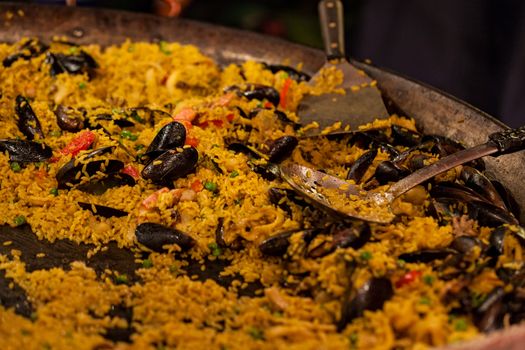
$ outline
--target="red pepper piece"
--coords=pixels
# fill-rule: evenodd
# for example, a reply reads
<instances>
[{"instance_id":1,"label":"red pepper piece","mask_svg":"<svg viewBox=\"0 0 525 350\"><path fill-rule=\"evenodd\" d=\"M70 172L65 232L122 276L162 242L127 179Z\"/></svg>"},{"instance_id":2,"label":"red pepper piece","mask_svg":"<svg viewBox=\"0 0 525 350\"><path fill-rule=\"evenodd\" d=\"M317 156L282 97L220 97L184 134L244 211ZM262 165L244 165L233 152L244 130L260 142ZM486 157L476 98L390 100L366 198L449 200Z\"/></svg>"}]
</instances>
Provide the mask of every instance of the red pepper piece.
<instances>
[{"instance_id":1,"label":"red pepper piece","mask_svg":"<svg viewBox=\"0 0 525 350\"><path fill-rule=\"evenodd\" d=\"M408 272L399 279L395 284L396 288L400 288L406 285L410 284L415 281L421 277L422 273L421 271L417 271L413 270Z\"/></svg>"},{"instance_id":2,"label":"red pepper piece","mask_svg":"<svg viewBox=\"0 0 525 350\"><path fill-rule=\"evenodd\" d=\"M128 164L123 168L121 172L125 174L129 175L135 179L138 179L140 176L139 172L137 168L130 164Z\"/></svg>"}]
</instances>

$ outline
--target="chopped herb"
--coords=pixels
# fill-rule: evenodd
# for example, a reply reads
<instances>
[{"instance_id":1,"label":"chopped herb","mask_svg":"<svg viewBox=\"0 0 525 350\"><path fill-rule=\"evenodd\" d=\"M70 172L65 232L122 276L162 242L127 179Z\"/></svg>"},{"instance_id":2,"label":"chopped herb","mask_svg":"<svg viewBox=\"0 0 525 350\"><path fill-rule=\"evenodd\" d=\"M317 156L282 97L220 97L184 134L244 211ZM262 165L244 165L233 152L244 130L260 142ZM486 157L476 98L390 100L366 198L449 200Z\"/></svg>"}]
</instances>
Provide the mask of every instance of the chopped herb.
<instances>
[{"instance_id":1,"label":"chopped herb","mask_svg":"<svg viewBox=\"0 0 525 350\"><path fill-rule=\"evenodd\" d=\"M459 319L455 321L454 325L454 329L457 331L463 331L467 330L468 324L467 326L467 322L463 319Z\"/></svg>"},{"instance_id":2,"label":"chopped herb","mask_svg":"<svg viewBox=\"0 0 525 350\"><path fill-rule=\"evenodd\" d=\"M217 144L212 144L211 147L212 149L215 148L221 147Z\"/></svg>"},{"instance_id":3,"label":"chopped herb","mask_svg":"<svg viewBox=\"0 0 525 350\"><path fill-rule=\"evenodd\" d=\"M243 199L241 198L237 198L239 199L235 199L234 202L235 205L241 205L243 201Z\"/></svg>"},{"instance_id":4,"label":"chopped herb","mask_svg":"<svg viewBox=\"0 0 525 350\"><path fill-rule=\"evenodd\" d=\"M175 274L177 274L179 269L178 268L176 265L171 265L169 268L170 273Z\"/></svg>"},{"instance_id":5,"label":"chopped herb","mask_svg":"<svg viewBox=\"0 0 525 350\"><path fill-rule=\"evenodd\" d=\"M478 307L485 301L486 297L484 294L473 293L471 296L471 302L473 307L476 308Z\"/></svg>"},{"instance_id":6,"label":"chopped herb","mask_svg":"<svg viewBox=\"0 0 525 350\"><path fill-rule=\"evenodd\" d=\"M30 315L30 319L33 321L36 321L38 318L38 314L36 312L32 312Z\"/></svg>"},{"instance_id":7,"label":"chopped herb","mask_svg":"<svg viewBox=\"0 0 525 350\"><path fill-rule=\"evenodd\" d=\"M112 114L122 114L123 112L122 110L117 108L114 108L111 110Z\"/></svg>"},{"instance_id":8,"label":"chopped herb","mask_svg":"<svg viewBox=\"0 0 525 350\"><path fill-rule=\"evenodd\" d=\"M145 259L144 261L143 259L142 266L145 268L149 268L153 267L153 262L149 259Z\"/></svg>"},{"instance_id":9,"label":"chopped herb","mask_svg":"<svg viewBox=\"0 0 525 350\"><path fill-rule=\"evenodd\" d=\"M63 133L59 130L55 130L48 133L50 134L47 135L54 137L60 137L62 134Z\"/></svg>"},{"instance_id":10,"label":"chopped herb","mask_svg":"<svg viewBox=\"0 0 525 350\"><path fill-rule=\"evenodd\" d=\"M273 316L278 317L283 317L283 313L278 311L277 311L273 313Z\"/></svg>"},{"instance_id":11,"label":"chopped herb","mask_svg":"<svg viewBox=\"0 0 525 350\"><path fill-rule=\"evenodd\" d=\"M167 43L164 41L160 41L159 43L159 47L160 51L166 55L171 55L172 52L171 51L167 49Z\"/></svg>"},{"instance_id":12,"label":"chopped herb","mask_svg":"<svg viewBox=\"0 0 525 350\"><path fill-rule=\"evenodd\" d=\"M126 284L128 283L128 279L126 274L121 274L123 275L117 275L115 279L116 284Z\"/></svg>"},{"instance_id":13,"label":"chopped herb","mask_svg":"<svg viewBox=\"0 0 525 350\"><path fill-rule=\"evenodd\" d=\"M71 47L69 47L68 51L70 54L74 54L77 53L78 49L77 47L73 46Z\"/></svg>"},{"instance_id":14,"label":"chopped herb","mask_svg":"<svg viewBox=\"0 0 525 350\"><path fill-rule=\"evenodd\" d=\"M431 285L432 285L434 281L434 277L430 275L424 275L423 278L424 283L430 286Z\"/></svg>"},{"instance_id":15,"label":"chopped herb","mask_svg":"<svg viewBox=\"0 0 525 350\"><path fill-rule=\"evenodd\" d=\"M20 215L18 216L16 216L14 220L14 224L17 226L20 226L26 223L26 218L24 216Z\"/></svg>"},{"instance_id":16,"label":"chopped herb","mask_svg":"<svg viewBox=\"0 0 525 350\"><path fill-rule=\"evenodd\" d=\"M127 51L130 52L130 53L135 51L135 46L132 44L128 46Z\"/></svg>"},{"instance_id":17,"label":"chopped herb","mask_svg":"<svg viewBox=\"0 0 525 350\"><path fill-rule=\"evenodd\" d=\"M19 163L17 162L11 162L10 165L12 171L17 173L21 171L22 169Z\"/></svg>"},{"instance_id":18,"label":"chopped herb","mask_svg":"<svg viewBox=\"0 0 525 350\"><path fill-rule=\"evenodd\" d=\"M208 244L208 248L210 249L213 256L220 256L222 253L221 249L217 244L216 242L211 242L213 243Z\"/></svg>"},{"instance_id":19,"label":"chopped herb","mask_svg":"<svg viewBox=\"0 0 525 350\"><path fill-rule=\"evenodd\" d=\"M397 260L397 265L400 267L404 267L406 263L404 260L400 259Z\"/></svg>"},{"instance_id":20,"label":"chopped herb","mask_svg":"<svg viewBox=\"0 0 525 350\"><path fill-rule=\"evenodd\" d=\"M55 188L51 188L49 192L49 194L53 195L54 196L58 196L59 192L57 188L53 187Z\"/></svg>"},{"instance_id":21,"label":"chopped herb","mask_svg":"<svg viewBox=\"0 0 525 350\"><path fill-rule=\"evenodd\" d=\"M211 192L213 192L217 191L217 184L213 182L210 181L206 181L204 184L205 189Z\"/></svg>"},{"instance_id":22,"label":"chopped herb","mask_svg":"<svg viewBox=\"0 0 525 350\"><path fill-rule=\"evenodd\" d=\"M88 86L87 85L85 82L81 82L77 85L80 87L78 88L82 90L84 89Z\"/></svg>"},{"instance_id":23,"label":"chopped herb","mask_svg":"<svg viewBox=\"0 0 525 350\"><path fill-rule=\"evenodd\" d=\"M122 131L120 136L123 138L128 139L132 141L136 141L138 138L138 136L131 133L130 131L125 130L123 131Z\"/></svg>"},{"instance_id":24,"label":"chopped herb","mask_svg":"<svg viewBox=\"0 0 525 350\"><path fill-rule=\"evenodd\" d=\"M371 259L372 257L372 253L368 251L363 251L360 255L360 257L361 259L366 261Z\"/></svg>"},{"instance_id":25,"label":"chopped herb","mask_svg":"<svg viewBox=\"0 0 525 350\"><path fill-rule=\"evenodd\" d=\"M138 144L134 146L134 149L138 151L139 151L145 148L145 145L139 144Z\"/></svg>"},{"instance_id":26,"label":"chopped herb","mask_svg":"<svg viewBox=\"0 0 525 350\"><path fill-rule=\"evenodd\" d=\"M262 340L264 339L264 335L262 331L259 329L254 327L250 327L248 330L248 334L253 338L257 340Z\"/></svg>"},{"instance_id":27,"label":"chopped herb","mask_svg":"<svg viewBox=\"0 0 525 350\"><path fill-rule=\"evenodd\" d=\"M420 299L419 303L425 305L430 305L431 303L431 301L428 297L424 296Z\"/></svg>"},{"instance_id":28,"label":"chopped herb","mask_svg":"<svg viewBox=\"0 0 525 350\"><path fill-rule=\"evenodd\" d=\"M20 331L23 336L31 335L32 334L30 330L25 329L21 329L21 331Z\"/></svg>"},{"instance_id":29,"label":"chopped herb","mask_svg":"<svg viewBox=\"0 0 525 350\"><path fill-rule=\"evenodd\" d=\"M239 175L238 171L235 170L231 172L230 177L230 178L234 178L238 176Z\"/></svg>"}]
</instances>

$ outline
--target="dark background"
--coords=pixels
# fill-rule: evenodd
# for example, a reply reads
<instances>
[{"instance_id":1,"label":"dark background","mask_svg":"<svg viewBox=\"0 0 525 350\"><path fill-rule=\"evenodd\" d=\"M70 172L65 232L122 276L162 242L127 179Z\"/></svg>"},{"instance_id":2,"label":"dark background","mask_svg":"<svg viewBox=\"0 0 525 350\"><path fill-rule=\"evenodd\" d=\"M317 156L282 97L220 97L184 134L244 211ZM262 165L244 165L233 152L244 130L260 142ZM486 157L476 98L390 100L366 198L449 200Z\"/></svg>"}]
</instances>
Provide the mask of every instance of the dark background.
<instances>
[{"instance_id":1,"label":"dark background","mask_svg":"<svg viewBox=\"0 0 525 350\"><path fill-rule=\"evenodd\" d=\"M347 54L358 59L371 59L374 64L388 68L446 91L499 118L509 125L518 126L525 124L525 0L444 0L436 1L414 0L342 0L345 8ZM208 0L192 0L181 13L182 17L260 32L315 47L322 47L317 14L317 1L311 0L234 0L230 1ZM148 12L154 12L154 1L128 0L107 0L103 1L77 0L78 6L98 6ZM64 0L41 0L25 2L54 3L65 4Z\"/></svg>"}]
</instances>

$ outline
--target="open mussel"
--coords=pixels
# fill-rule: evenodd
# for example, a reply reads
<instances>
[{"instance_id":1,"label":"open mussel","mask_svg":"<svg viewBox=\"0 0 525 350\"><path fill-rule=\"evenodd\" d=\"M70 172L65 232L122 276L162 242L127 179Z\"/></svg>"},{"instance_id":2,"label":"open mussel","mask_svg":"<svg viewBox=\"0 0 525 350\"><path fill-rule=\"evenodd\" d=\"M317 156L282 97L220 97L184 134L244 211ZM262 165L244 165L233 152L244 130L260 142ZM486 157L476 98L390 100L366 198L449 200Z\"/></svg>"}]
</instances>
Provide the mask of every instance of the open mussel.
<instances>
[{"instance_id":1,"label":"open mussel","mask_svg":"<svg viewBox=\"0 0 525 350\"><path fill-rule=\"evenodd\" d=\"M41 162L46 160L52 157L52 149L48 146L43 143L38 143L38 142L22 140L12 139L0 139L0 151L3 152L7 151L9 155L9 159L14 162L26 163L27 162Z\"/></svg>"},{"instance_id":2,"label":"open mussel","mask_svg":"<svg viewBox=\"0 0 525 350\"><path fill-rule=\"evenodd\" d=\"M338 248L346 248L350 247L355 249L359 249L371 239L371 232L369 224L366 222L357 222L353 223L341 222L339 223L334 223L322 231L326 233L327 238L314 247L312 247L313 242L309 246L307 256L311 258L317 258L325 256L333 252Z\"/></svg>"},{"instance_id":3,"label":"open mussel","mask_svg":"<svg viewBox=\"0 0 525 350\"><path fill-rule=\"evenodd\" d=\"M492 183L486 176L476 169L468 166L463 166L460 177L466 186L470 188L483 197L489 202L498 207L504 210L507 210L505 203Z\"/></svg>"},{"instance_id":4,"label":"open mussel","mask_svg":"<svg viewBox=\"0 0 525 350\"><path fill-rule=\"evenodd\" d=\"M121 172L108 174L108 175L102 178L95 178L85 183L80 184L76 188L81 191L87 193L95 195L100 195L104 193L109 189L117 187L128 186L134 186L136 183L135 179L131 176L127 174Z\"/></svg>"},{"instance_id":5,"label":"open mussel","mask_svg":"<svg viewBox=\"0 0 525 350\"><path fill-rule=\"evenodd\" d=\"M55 114L57 119L57 123L61 130L72 132L77 132L83 129L84 127L85 112L78 110L74 108L62 105L58 105L55 111Z\"/></svg>"},{"instance_id":6,"label":"open mussel","mask_svg":"<svg viewBox=\"0 0 525 350\"><path fill-rule=\"evenodd\" d=\"M422 139L422 135L418 132L417 132L395 124L391 126L392 136L395 144L411 147L419 144Z\"/></svg>"},{"instance_id":7,"label":"open mussel","mask_svg":"<svg viewBox=\"0 0 525 350\"><path fill-rule=\"evenodd\" d=\"M37 57L44 53L49 47L41 42L37 39L32 39L27 40L20 45L17 52L6 57L2 62L4 67L9 67L15 62L20 59L24 60L28 60L34 57Z\"/></svg>"},{"instance_id":8,"label":"open mussel","mask_svg":"<svg viewBox=\"0 0 525 350\"><path fill-rule=\"evenodd\" d=\"M395 182L400 180L406 176L409 175L410 171L403 167L398 165L391 161L384 161L379 163L375 170L374 177L380 185L384 185L390 182Z\"/></svg>"},{"instance_id":9,"label":"open mussel","mask_svg":"<svg viewBox=\"0 0 525 350\"><path fill-rule=\"evenodd\" d=\"M269 64L264 64L266 68L272 72L272 73L285 72L288 76L290 78L298 82L304 81L308 81L312 78L308 74L297 70L297 69L285 65Z\"/></svg>"},{"instance_id":10,"label":"open mussel","mask_svg":"<svg viewBox=\"0 0 525 350\"><path fill-rule=\"evenodd\" d=\"M174 228L167 227L160 224L147 222L141 224L136 227L135 234L138 242L150 249L157 252L163 252L167 250L163 246L176 244L184 251L188 250L195 245L195 240L181 231Z\"/></svg>"},{"instance_id":11,"label":"open mussel","mask_svg":"<svg viewBox=\"0 0 525 350\"><path fill-rule=\"evenodd\" d=\"M119 172L124 166L124 162L113 159L89 160L97 156L99 156L109 152L113 151L114 147L105 147L90 152L79 159L72 159L58 170L56 177L59 189L65 189L70 188L81 183L81 174L84 174L88 176L93 176L98 173L103 173L107 175Z\"/></svg>"},{"instance_id":12,"label":"open mussel","mask_svg":"<svg viewBox=\"0 0 525 350\"><path fill-rule=\"evenodd\" d=\"M292 235L297 234L301 234L303 240L308 243L318 233L318 229L295 229L287 231L271 236L263 241L259 246L259 249L263 255L270 256L281 257L285 256L291 243L290 244L290 239Z\"/></svg>"},{"instance_id":13,"label":"open mussel","mask_svg":"<svg viewBox=\"0 0 525 350\"><path fill-rule=\"evenodd\" d=\"M15 111L18 117L17 125L19 129L29 140L33 140L37 136L41 139L45 138L44 137L40 122L34 112L27 98L20 95L16 97Z\"/></svg>"},{"instance_id":14,"label":"open mussel","mask_svg":"<svg viewBox=\"0 0 525 350\"><path fill-rule=\"evenodd\" d=\"M280 101L280 95L278 91L273 87L259 84L248 84L242 87L236 86L232 86L225 89L226 92L233 91L237 92L238 95L246 98L250 100L256 99L261 101L266 100L273 104L274 106L278 106Z\"/></svg>"},{"instance_id":15,"label":"open mussel","mask_svg":"<svg viewBox=\"0 0 525 350\"><path fill-rule=\"evenodd\" d=\"M91 55L80 49L80 52L76 54L67 55L60 53L47 53L46 62L50 67L50 73L52 77L62 73L75 74L82 74L87 73L90 78L94 76L95 69L98 68L98 64Z\"/></svg>"},{"instance_id":16,"label":"open mussel","mask_svg":"<svg viewBox=\"0 0 525 350\"><path fill-rule=\"evenodd\" d=\"M170 150L165 152L146 165L142 171L142 178L151 180L155 183L166 185L170 185L175 180L185 176L194 171L198 161L198 153L196 149L190 146L182 148L181 150Z\"/></svg>"}]
</instances>

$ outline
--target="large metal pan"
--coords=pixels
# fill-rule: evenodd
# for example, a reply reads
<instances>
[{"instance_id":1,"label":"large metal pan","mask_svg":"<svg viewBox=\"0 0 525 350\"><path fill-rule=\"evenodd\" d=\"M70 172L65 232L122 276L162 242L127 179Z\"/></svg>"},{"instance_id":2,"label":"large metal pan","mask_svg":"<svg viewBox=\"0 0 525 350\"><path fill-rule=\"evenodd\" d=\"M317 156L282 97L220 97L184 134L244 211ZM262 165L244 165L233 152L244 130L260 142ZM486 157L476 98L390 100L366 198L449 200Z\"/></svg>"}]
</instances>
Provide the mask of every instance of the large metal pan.
<instances>
[{"instance_id":1,"label":"large metal pan","mask_svg":"<svg viewBox=\"0 0 525 350\"><path fill-rule=\"evenodd\" d=\"M324 63L324 54L320 51L262 35L181 19L165 19L150 15L108 10L13 4L0 4L0 42L14 42L23 37L37 36L49 41L53 36L65 36L70 40L81 44L96 43L104 46L121 43L127 39L139 41L167 40L196 45L206 54L224 64L249 59L281 64L285 60L290 64L303 63L305 72L313 73ZM352 62L377 80L380 88L391 107L415 119L425 133L441 134L462 142L468 146L482 143L490 133L501 130L506 126L483 112L451 96L425 85L385 70L359 62ZM525 154L520 153L486 160L487 172L497 178L512 191L521 207L525 207L525 187L520 179L525 173ZM525 341L525 325L488 335L468 343L447 347L447 349L521 349ZM525 214L522 210L520 221L525 223ZM105 264L102 260L93 264ZM27 244L38 244L32 241Z\"/></svg>"}]
</instances>

